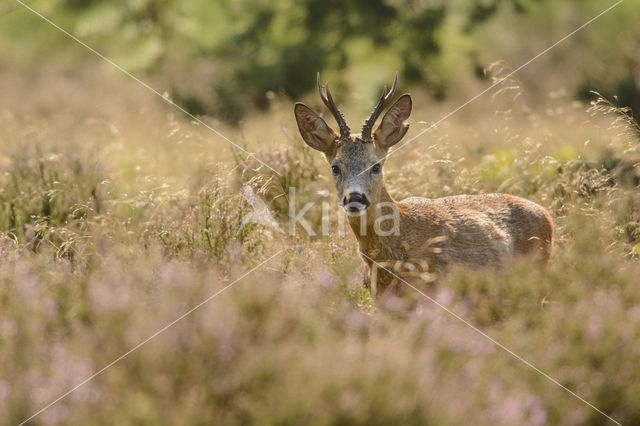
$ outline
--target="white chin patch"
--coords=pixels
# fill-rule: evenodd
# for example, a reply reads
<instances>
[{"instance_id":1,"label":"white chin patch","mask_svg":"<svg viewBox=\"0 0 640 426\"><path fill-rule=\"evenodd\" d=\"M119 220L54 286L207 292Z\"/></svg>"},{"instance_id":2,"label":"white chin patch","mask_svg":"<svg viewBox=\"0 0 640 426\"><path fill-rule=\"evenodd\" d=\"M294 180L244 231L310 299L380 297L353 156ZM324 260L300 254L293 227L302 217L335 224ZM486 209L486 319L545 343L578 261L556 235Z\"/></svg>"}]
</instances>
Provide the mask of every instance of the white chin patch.
<instances>
[{"instance_id":1,"label":"white chin patch","mask_svg":"<svg viewBox=\"0 0 640 426\"><path fill-rule=\"evenodd\" d=\"M367 206L358 202L353 202L346 204L344 207L345 213L346 211L347 216L354 217L358 217L364 214L366 211Z\"/></svg>"}]
</instances>

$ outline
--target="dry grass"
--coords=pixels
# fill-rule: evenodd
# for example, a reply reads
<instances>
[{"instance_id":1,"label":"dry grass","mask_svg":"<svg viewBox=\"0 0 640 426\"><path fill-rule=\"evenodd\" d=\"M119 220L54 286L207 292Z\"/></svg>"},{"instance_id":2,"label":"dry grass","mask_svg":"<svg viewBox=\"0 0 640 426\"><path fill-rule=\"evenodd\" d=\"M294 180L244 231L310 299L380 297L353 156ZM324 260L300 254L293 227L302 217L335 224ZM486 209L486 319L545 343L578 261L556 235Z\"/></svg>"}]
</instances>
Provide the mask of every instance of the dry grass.
<instances>
[{"instance_id":1,"label":"dry grass","mask_svg":"<svg viewBox=\"0 0 640 426\"><path fill-rule=\"evenodd\" d=\"M467 424L471 415L475 424L605 424L605 418L424 299L414 311L394 311L394 303L375 305L362 287L362 274L354 237L285 237L256 225L241 227L241 218L249 209L239 189L248 184L264 197L281 221L288 212L284 187L297 186L299 208L308 200L327 200L319 191L332 190L324 163L298 140L288 100L277 100L273 114L244 124L241 131L222 129L284 173L278 178L238 153L144 92L115 77L96 74L93 79L7 75L2 77L0 184L1 263L0 268L0 423L15 425L279 249L285 252L34 419L31 424ZM501 191L528 197L551 209L557 226L554 256L547 271L519 262L507 273L456 271L436 285L425 287L430 295L625 425L640 423L640 193L637 188L640 153L636 121L602 98L591 107L573 102L561 90L533 103L514 79L501 90L480 100L391 158L385 171L395 197ZM451 109L451 105L430 105L418 96L410 136ZM320 211L306 216L318 230Z\"/></svg>"}]
</instances>

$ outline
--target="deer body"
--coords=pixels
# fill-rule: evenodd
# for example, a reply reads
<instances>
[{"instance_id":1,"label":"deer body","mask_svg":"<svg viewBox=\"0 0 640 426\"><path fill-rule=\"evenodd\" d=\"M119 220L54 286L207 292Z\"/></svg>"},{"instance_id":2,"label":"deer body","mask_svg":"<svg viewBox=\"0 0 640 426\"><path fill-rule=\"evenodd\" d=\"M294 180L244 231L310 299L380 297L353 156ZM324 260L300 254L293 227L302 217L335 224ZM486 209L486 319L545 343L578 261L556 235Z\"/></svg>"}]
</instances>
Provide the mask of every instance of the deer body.
<instances>
[{"instance_id":1,"label":"deer body","mask_svg":"<svg viewBox=\"0 0 640 426\"><path fill-rule=\"evenodd\" d=\"M371 134L373 124L392 98L398 76L389 93L383 93L379 103L360 134L351 134L328 89L326 97L318 79L320 95L340 126L340 136L327 126L326 122L303 104L296 104L295 114L302 137L309 146L322 152L331 165L338 194L349 218L349 223L357 239L364 260L375 273L374 283L383 292L393 280L393 275L383 269L377 268L375 263L390 266L397 262L416 265L429 272L442 272L450 265L465 265L473 267L500 267L517 255L533 255L543 262L549 259L552 236L552 222L549 214L543 207L526 199L505 194L462 195L432 199L413 197L397 202L390 196L383 181L382 167L389 148L403 138L409 126L404 123L411 113L411 97L406 93L388 110L375 132ZM394 227L385 229L384 221Z\"/></svg>"},{"instance_id":2,"label":"deer body","mask_svg":"<svg viewBox=\"0 0 640 426\"><path fill-rule=\"evenodd\" d=\"M425 271L443 273L449 265L465 265L471 267L502 266L516 255L536 255L539 261L546 263L550 254L550 243L552 236L552 223L549 215L543 207L525 199L505 194L484 194L480 195L462 195L431 199L412 197L395 203L399 212L399 235L379 236L372 225L376 219L375 214L366 224L366 231L358 218L350 218L349 222L357 238L365 263L371 268L377 268L373 261L392 269L395 261L411 264ZM393 280L394 276L379 267L376 276L378 289L383 292ZM425 268L420 261L427 262Z\"/></svg>"}]
</instances>

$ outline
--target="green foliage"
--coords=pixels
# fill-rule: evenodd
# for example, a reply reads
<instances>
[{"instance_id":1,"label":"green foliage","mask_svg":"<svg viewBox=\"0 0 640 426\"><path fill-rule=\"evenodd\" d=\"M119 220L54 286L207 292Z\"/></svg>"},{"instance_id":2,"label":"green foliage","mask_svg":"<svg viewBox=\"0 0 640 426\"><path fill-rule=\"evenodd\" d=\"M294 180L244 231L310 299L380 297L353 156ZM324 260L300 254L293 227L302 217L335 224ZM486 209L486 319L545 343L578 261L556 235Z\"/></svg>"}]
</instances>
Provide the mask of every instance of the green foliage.
<instances>
[{"instance_id":1,"label":"green foliage","mask_svg":"<svg viewBox=\"0 0 640 426\"><path fill-rule=\"evenodd\" d=\"M556 41L551 34L542 34L535 22L565 28L562 16L571 15L586 21L601 3L591 0L586 8L581 0L560 4L551 0L467 1L437 2L385 0L343 2L320 0L233 1L121 0L105 2L70 0L60 0L54 3L33 2L33 6L129 71L161 77L171 89L173 98L194 114L211 114L224 121L237 124L251 111L268 109L273 94L282 94L297 100L315 88L314 76L319 70L332 77L335 89L356 87L363 68L390 75L399 69L403 84L419 85L437 99L444 99L460 80L472 78L474 72L501 57L511 58L532 35L550 44ZM23 30L36 26L39 34L55 31L24 11L19 15L15 10L8 15L7 41L0 44L9 57L31 57L30 62L39 60L45 55L55 55L64 64L69 57L87 59L87 54L60 33L54 33L48 46L42 45L42 36L34 37ZM628 61L616 59L616 72L611 75L599 71L597 66L583 66L570 83L577 96L584 99L595 86L607 94L618 94L623 105L638 107L638 86L633 74L636 32L629 28L625 33ZM588 34L582 61L593 63L611 55L608 44L621 24L614 20L606 29L606 41ZM639 10L628 1L623 5L625 20ZM499 58L490 50L497 37L503 46ZM513 22L525 22L532 27L528 32ZM27 45L16 54L13 43ZM378 87L366 87L367 92L377 92Z\"/></svg>"},{"instance_id":2,"label":"green foliage","mask_svg":"<svg viewBox=\"0 0 640 426\"><path fill-rule=\"evenodd\" d=\"M407 5L383 0L350 2L311 0L300 2L282 0L267 2L243 1L229 4L230 19L241 24L218 44L213 53L230 67L232 74L214 83L214 90L219 100L216 115L238 119L244 111L238 109L248 104L265 109L269 104L265 93L281 91L295 100L316 86L312 76L319 70L343 71L350 66L353 54L349 49L352 40L367 39L374 50L392 50L406 61L402 74L411 82L426 80L421 67L430 55L437 53L438 47L434 34L441 24L444 16L444 6Z\"/></svg>"},{"instance_id":3,"label":"green foliage","mask_svg":"<svg viewBox=\"0 0 640 426\"><path fill-rule=\"evenodd\" d=\"M34 156L17 155L12 158L13 167L0 175L0 230L19 244L24 244L36 251L41 244L49 245L55 248L58 256L72 256L75 243L82 239L81 235L84 231L86 222L99 213L102 206L98 195L101 179L100 172L72 155L49 153L43 154L38 153Z\"/></svg>"}]
</instances>

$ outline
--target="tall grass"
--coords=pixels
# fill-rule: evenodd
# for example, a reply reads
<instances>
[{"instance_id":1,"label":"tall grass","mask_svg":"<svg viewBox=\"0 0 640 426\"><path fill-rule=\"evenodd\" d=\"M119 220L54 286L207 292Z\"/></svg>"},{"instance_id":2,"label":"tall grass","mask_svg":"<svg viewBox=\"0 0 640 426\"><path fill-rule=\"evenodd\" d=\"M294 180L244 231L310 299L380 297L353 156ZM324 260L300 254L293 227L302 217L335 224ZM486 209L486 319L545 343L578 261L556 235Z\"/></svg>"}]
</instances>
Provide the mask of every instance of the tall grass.
<instances>
[{"instance_id":1,"label":"tall grass","mask_svg":"<svg viewBox=\"0 0 640 426\"><path fill-rule=\"evenodd\" d=\"M173 121L123 121L118 133L103 135L103 154L96 160L91 142L80 144L73 137L82 120L58 122L54 112L43 112L34 125L42 135L56 135L57 141L35 137L25 150L21 133L7 122L0 180L0 304L0 424L20 422L278 250L284 252L32 420L31 424L468 424L604 424L607 419L423 298L413 310L403 312L391 298L374 303L366 294L354 237L335 233L327 237L287 236L254 224L242 225L242 218L250 209L241 190L247 185L265 199L279 221L288 213L288 186L297 187L297 203L329 199L317 192L332 189L322 160L292 137L289 110L272 114L286 129L265 125L263 138L269 145L256 153L284 173L279 178L245 157L217 156L222 144L191 158L170 147L157 150L158 139L148 128L174 128ZM467 115L447 122L386 163L391 194L436 196L466 192L503 191L528 197L550 208L557 226L553 258L546 271L519 261L506 273L457 270L424 290L432 297L625 425L640 423L640 193L637 179L640 154L635 120L625 111L599 97L590 110L561 97L548 99L546 105L529 106L526 90L513 84ZM172 158L194 174L196 180L173 180ZM417 109L413 128L432 111ZM315 210L308 218L317 227L320 214ZM137 136L124 142L122 134Z\"/></svg>"}]
</instances>

